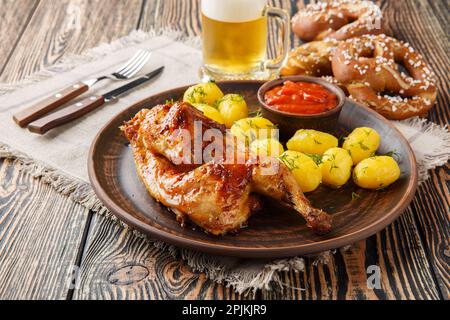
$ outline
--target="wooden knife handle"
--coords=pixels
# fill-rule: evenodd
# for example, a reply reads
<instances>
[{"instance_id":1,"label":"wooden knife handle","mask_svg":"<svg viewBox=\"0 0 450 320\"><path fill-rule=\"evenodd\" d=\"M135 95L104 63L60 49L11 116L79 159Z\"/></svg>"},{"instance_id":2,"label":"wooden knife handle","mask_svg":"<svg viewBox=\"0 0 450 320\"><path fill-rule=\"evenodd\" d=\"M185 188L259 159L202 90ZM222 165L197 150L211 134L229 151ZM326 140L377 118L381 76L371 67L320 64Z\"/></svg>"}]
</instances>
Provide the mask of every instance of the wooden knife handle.
<instances>
[{"instance_id":1,"label":"wooden knife handle","mask_svg":"<svg viewBox=\"0 0 450 320\"><path fill-rule=\"evenodd\" d=\"M39 134L44 134L50 130L79 118L84 115L97 108L103 105L106 102L102 96L92 96L68 107L47 116L33 122L28 125L28 128L31 132Z\"/></svg>"},{"instance_id":2,"label":"wooden knife handle","mask_svg":"<svg viewBox=\"0 0 450 320\"><path fill-rule=\"evenodd\" d=\"M77 97L89 90L89 86L81 82L73 85L60 91L38 103L19 112L12 116L14 120L20 127L26 127L29 123L54 110L60 106Z\"/></svg>"}]
</instances>

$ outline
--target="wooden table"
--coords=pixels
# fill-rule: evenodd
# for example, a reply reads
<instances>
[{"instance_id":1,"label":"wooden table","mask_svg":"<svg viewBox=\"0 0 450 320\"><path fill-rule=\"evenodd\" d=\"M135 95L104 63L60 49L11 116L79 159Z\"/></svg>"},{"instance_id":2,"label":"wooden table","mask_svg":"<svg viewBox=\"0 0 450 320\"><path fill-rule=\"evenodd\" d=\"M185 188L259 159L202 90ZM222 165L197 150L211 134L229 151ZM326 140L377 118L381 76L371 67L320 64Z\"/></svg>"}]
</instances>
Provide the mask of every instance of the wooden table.
<instances>
[{"instance_id":1,"label":"wooden table","mask_svg":"<svg viewBox=\"0 0 450 320\"><path fill-rule=\"evenodd\" d=\"M0 160L0 299L243 299L248 297L238 295L230 289L206 279L204 275L193 272L180 260L173 259L168 253L159 253L146 242L127 233L114 223L92 213L57 193L49 186L22 172L20 163L9 160ZM401 218L385 230L365 241L359 242L349 252L339 250L328 265L315 265L307 259L306 271L301 273L286 272L281 275L288 286L280 293L262 291L256 298L273 299L450 299L449 245L450 165L432 171L431 178L419 190L413 203ZM152 28L172 27L192 36L200 34L199 3L195 0L0 0L0 82L17 81L72 54L80 53L103 42L108 42L128 34L135 29L147 31ZM396 37L408 41L423 54L439 77L439 103L430 114L429 119L442 125L450 122L449 64L449 0L416 0L396 1L379 1ZM380 266L383 288L372 290L367 287L367 268L370 264ZM296 0L273 0L274 5L284 7L292 13L296 12ZM80 287L72 288L73 266L79 266Z\"/></svg>"}]
</instances>

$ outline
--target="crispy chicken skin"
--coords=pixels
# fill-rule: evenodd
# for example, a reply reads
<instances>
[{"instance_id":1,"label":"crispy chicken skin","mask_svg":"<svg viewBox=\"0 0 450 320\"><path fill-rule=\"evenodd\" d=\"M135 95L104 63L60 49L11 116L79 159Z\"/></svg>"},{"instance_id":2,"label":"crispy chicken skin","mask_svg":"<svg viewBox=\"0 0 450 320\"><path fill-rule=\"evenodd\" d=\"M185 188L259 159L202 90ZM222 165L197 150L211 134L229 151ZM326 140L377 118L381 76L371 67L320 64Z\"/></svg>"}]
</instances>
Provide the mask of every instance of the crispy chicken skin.
<instances>
[{"instance_id":1,"label":"crispy chicken skin","mask_svg":"<svg viewBox=\"0 0 450 320\"><path fill-rule=\"evenodd\" d=\"M256 212L261 205L258 194L271 197L292 207L305 218L309 227L319 234L328 233L331 229L331 216L322 211L313 208L303 194L291 173L281 162L277 161L277 169L268 175L265 169L274 163L274 159L264 158L250 159L246 150L234 151L245 153L245 161L241 164L229 164L224 161L213 160L194 164L178 164L183 155L186 140L178 134L177 129L183 129L190 133L190 145L193 149L195 134L202 134L208 129L219 130L227 140L231 138L225 134L225 127L205 118L202 113L187 103L178 103L172 106L163 105L141 111L121 128L131 144L138 173L152 197L171 209L177 216L178 221L183 222L188 219L202 228L207 232L216 235L223 235L241 228L245 226L252 213ZM196 121L201 123L201 129L193 129ZM204 143L201 148L204 149L208 143Z\"/></svg>"}]
</instances>

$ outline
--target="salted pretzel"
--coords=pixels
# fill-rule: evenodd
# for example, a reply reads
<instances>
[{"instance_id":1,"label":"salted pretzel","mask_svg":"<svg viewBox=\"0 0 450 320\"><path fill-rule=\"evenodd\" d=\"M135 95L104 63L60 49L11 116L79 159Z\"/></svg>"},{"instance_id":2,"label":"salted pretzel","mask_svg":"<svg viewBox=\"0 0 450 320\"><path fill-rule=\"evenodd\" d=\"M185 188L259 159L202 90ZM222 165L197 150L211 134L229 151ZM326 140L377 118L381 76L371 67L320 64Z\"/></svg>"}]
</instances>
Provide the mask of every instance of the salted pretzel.
<instances>
[{"instance_id":1,"label":"salted pretzel","mask_svg":"<svg viewBox=\"0 0 450 320\"><path fill-rule=\"evenodd\" d=\"M306 76L321 77L325 80L340 87L347 94L347 90L345 86L334 78L332 72L332 65L331 63L332 57L340 42L333 39L327 39L320 41L314 41L300 46L292 50L289 55L287 62L283 67L280 74L282 76L304 75Z\"/></svg>"},{"instance_id":2,"label":"salted pretzel","mask_svg":"<svg viewBox=\"0 0 450 320\"><path fill-rule=\"evenodd\" d=\"M353 0L332 0L334 1L321 2L307 5L304 9L300 10L292 19L292 28L294 32L301 40L309 42L309 41L322 40L326 38L331 38L339 40L343 40L367 34L375 35L384 33L383 22L383 16L380 8L371 1Z\"/></svg>"},{"instance_id":3,"label":"salted pretzel","mask_svg":"<svg viewBox=\"0 0 450 320\"><path fill-rule=\"evenodd\" d=\"M333 39L327 39L327 40L311 42L300 46L291 51L286 65L281 69L281 76L301 75L316 76L316 77L323 76L328 76L332 75L331 56L336 49L339 42Z\"/></svg>"},{"instance_id":4,"label":"salted pretzel","mask_svg":"<svg viewBox=\"0 0 450 320\"><path fill-rule=\"evenodd\" d=\"M434 73L429 68L421 56L408 44L384 35L373 36L368 35L358 38L349 39L340 43L332 58L332 66L334 77L340 82L345 84L352 99L370 107L389 119L400 120L416 116L421 116L425 114L432 108L436 101L437 91ZM401 64L409 75L399 69Z\"/></svg>"}]
</instances>

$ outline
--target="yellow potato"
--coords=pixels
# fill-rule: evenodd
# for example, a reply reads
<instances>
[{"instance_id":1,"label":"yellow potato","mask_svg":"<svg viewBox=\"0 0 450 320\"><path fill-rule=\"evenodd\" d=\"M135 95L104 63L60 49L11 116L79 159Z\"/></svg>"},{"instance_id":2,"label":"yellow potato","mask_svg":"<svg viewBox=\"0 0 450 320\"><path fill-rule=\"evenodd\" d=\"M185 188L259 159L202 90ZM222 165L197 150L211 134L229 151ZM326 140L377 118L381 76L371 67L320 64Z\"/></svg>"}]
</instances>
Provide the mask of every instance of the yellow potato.
<instances>
[{"instance_id":1,"label":"yellow potato","mask_svg":"<svg viewBox=\"0 0 450 320\"><path fill-rule=\"evenodd\" d=\"M244 99L241 95L233 94L228 94L221 99L218 103L218 109L222 116L225 122L225 125L229 128L231 128L233 124L237 121L242 119L247 118L249 113L247 105Z\"/></svg>"},{"instance_id":2,"label":"yellow potato","mask_svg":"<svg viewBox=\"0 0 450 320\"><path fill-rule=\"evenodd\" d=\"M267 119L260 117L255 117L253 118L246 118L236 121L231 128L231 132L233 135L250 143L258 139L277 138L277 128L272 122Z\"/></svg>"},{"instance_id":3,"label":"yellow potato","mask_svg":"<svg viewBox=\"0 0 450 320\"><path fill-rule=\"evenodd\" d=\"M294 151L286 151L281 155L280 159L287 167L291 171L300 187L303 192L311 192L317 189L321 183L322 179L322 174L321 170L317 164L308 156L302 153Z\"/></svg>"},{"instance_id":4,"label":"yellow potato","mask_svg":"<svg viewBox=\"0 0 450 320\"><path fill-rule=\"evenodd\" d=\"M349 151L355 165L363 160L368 158L374 156L379 147L380 143L380 137L378 133L373 129L365 127L361 127L354 130L346 139L343 145L343 148Z\"/></svg>"},{"instance_id":5,"label":"yellow potato","mask_svg":"<svg viewBox=\"0 0 450 320\"><path fill-rule=\"evenodd\" d=\"M359 186L366 189L382 189L387 187L396 181L397 181L401 173L400 169L396 161L392 157L384 156L379 156L366 159L360 162L355 168L353 174L353 181Z\"/></svg>"},{"instance_id":6,"label":"yellow potato","mask_svg":"<svg viewBox=\"0 0 450 320\"><path fill-rule=\"evenodd\" d=\"M223 92L220 89L214 82L209 82L207 83L202 83L191 87L185 92L184 96L183 101L193 104L202 104L213 105L224 96Z\"/></svg>"},{"instance_id":7,"label":"yellow potato","mask_svg":"<svg viewBox=\"0 0 450 320\"><path fill-rule=\"evenodd\" d=\"M255 154L259 156L263 156L278 157L284 152L284 149L280 142L274 139L266 139L262 140L256 140L250 144L250 151Z\"/></svg>"},{"instance_id":8,"label":"yellow potato","mask_svg":"<svg viewBox=\"0 0 450 320\"><path fill-rule=\"evenodd\" d=\"M194 107L199 110L208 118L221 124L224 124L224 121L219 111L216 109L206 104L193 104Z\"/></svg>"},{"instance_id":9,"label":"yellow potato","mask_svg":"<svg viewBox=\"0 0 450 320\"><path fill-rule=\"evenodd\" d=\"M322 170L322 177L323 183L329 186L334 187L340 187L346 184L349 180L351 176L351 171L353 164L352 159L348 151L341 148L333 148L326 151L323 156L322 160L322 164L320 166Z\"/></svg>"},{"instance_id":10,"label":"yellow potato","mask_svg":"<svg viewBox=\"0 0 450 320\"><path fill-rule=\"evenodd\" d=\"M287 146L288 150L301 152L311 154L318 154L322 155L326 151L330 149L338 146L338 139L335 137L329 134L313 130L300 130L288 141Z\"/></svg>"}]
</instances>

